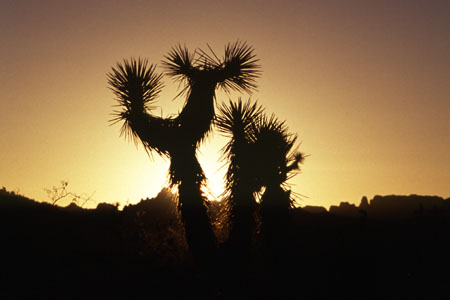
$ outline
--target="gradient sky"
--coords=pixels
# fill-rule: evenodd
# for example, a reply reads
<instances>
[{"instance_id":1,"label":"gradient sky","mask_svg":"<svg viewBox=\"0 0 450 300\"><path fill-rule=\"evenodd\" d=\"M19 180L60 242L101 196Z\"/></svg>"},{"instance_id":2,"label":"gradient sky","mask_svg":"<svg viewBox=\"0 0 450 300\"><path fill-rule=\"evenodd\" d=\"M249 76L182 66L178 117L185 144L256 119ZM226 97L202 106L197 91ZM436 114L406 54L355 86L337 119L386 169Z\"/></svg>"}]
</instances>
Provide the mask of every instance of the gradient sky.
<instances>
[{"instance_id":1,"label":"gradient sky","mask_svg":"<svg viewBox=\"0 0 450 300\"><path fill-rule=\"evenodd\" d=\"M358 204L363 194L370 198L377 194L420 194L450 197L450 1L180 1L41 1L2 0L0 4L0 185L38 200L48 200L44 190L67 179L69 190L79 194L96 192L93 197L97 202L137 203L141 198L154 196L167 181L168 162L155 156L150 160L143 148L119 137L119 125L109 126L114 98L107 86L106 73L122 58L144 57L158 64L172 46L181 43L192 49L210 44L220 56L226 43L241 39L254 46L263 70L258 92L250 96L287 123L291 131L298 134L302 151L309 155L300 174L291 181L293 190L304 196L298 204L327 206L344 201ZM212 192L219 193L224 171L218 162L219 152L226 140L215 134L201 149L201 161L209 179ZM166 115L180 111L184 99L173 100L178 86L166 78L166 86L158 101L161 107L157 112ZM218 92L218 103L229 98Z\"/></svg>"}]
</instances>

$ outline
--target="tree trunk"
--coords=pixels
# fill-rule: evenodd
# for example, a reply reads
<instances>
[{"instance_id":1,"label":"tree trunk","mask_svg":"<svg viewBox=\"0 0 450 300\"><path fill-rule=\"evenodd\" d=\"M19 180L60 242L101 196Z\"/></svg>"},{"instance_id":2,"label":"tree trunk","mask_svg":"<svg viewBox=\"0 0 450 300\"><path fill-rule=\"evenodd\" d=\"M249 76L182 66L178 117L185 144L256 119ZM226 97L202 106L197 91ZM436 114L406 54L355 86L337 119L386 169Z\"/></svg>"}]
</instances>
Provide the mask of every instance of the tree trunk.
<instances>
[{"instance_id":1,"label":"tree trunk","mask_svg":"<svg viewBox=\"0 0 450 300\"><path fill-rule=\"evenodd\" d=\"M213 262L216 254L216 238L212 229L210 221L207 212L206 202L201 192L199 184L194 184L189 181L180 183L179 188L179 208L185 228L187 242L189 246L194 259L198 265L202 267L213 266Z\"/></svg>"}]
</instances>

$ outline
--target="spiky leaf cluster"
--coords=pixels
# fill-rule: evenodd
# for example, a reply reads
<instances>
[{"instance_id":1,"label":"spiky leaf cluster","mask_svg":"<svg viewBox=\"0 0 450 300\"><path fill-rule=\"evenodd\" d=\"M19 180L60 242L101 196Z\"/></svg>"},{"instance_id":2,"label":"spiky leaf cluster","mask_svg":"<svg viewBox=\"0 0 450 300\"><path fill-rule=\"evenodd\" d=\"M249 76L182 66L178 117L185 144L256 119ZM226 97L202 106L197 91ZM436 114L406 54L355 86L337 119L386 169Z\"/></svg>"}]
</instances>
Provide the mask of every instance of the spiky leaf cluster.
<instances>
[{"instance_id":1,"label":"spiky leaf cluster","mask_svg":"<svg viewBox=\"0 0 450 300\"><path fill-rule=\"evenodd\" d=\"M193 83L192 81L195 80L196 76L198 72L198 67L195 62L195 55L192 53L190 53L186 46L177 45L170 50L169 54L165 56L165 60L161 62L166 71L166 74L171 77L177 82L184 86L179 94L180 95L185 93Z\"/></svg>"},{"instance_id":2,"label":"spiky leaf cluster","mask_svg":"<svg viewBox=\"0 0 450 300\"><path fill-rule=\"evenodd\" d=\"M112 68L112 72L107 74L110 88L113 91L117 98L118 104L124 110L130 110L133 108L138 108L146 110L151 108L150 104L155 101L163 86L161 81L162 75L155 72L156 65L148 65L148 61L145 59L136 59L132 58L129 60L125 59L123 63L117 63L116 67Z\"/></svg>"},{"instance_id":3,"label":"spiky leaf cluster","mask_svg":"<svg viewBox=\"0 0 450 300\"><path fill-rule=\"evenodd\" d=\"M222 81L220 81L219 86L227 92L231 90L236 90L242 92L247 92L257 88L256 80L260 75L258 60L253 52L253 48L244 42L238 42L228 44L225 49L225 54L221 63L220 74Z\"/></svg>"},{"instance_id":4,"label":"spiky leaf cluster","mask_svg":"<svg viewBox=\"0 0 450 300\"><path fill-rule=\"evenodd\" d=\"M230 102L228 106L222 106L216 122L219 131L231 139L223 149L224 157L229 163L226 181L229 191L245 175L247 183L252 185L256 193L263 187L285 185L287 179L294 175L305 156L295 148L297 136L289 132L286 123L279 120L273 115L269 116L265 115L262 108L256 102L252 104L248 100L245 104L240 100L236 103Z\"/></svg>"},{"instance_id":5,"label":"spiky leaf cluster","mask_svg":"<svg viewBox=\"0 0 450 300\"><path fill-rule=\"evenodd\" d=\"M285 122L278 120L273 114L269 117L264 115L252 124L251 137L255 149L257 149L255 157L259 162L257 169L262 179L261 183L263 186L276 185L280 185L285 183L287 179L294 175L292 172L298 170L299 164L304 160L304 155L294 147L297 140L297 135L290 133Z\"/></svg>"},{"instance_id":6,"label":"spiky leaf cluster","mask_svg":"<svg viewBox=\"0 0 450 300\"><path fill-rule=\"evenodd\" d=\"M233 150L231 148L237 144L242 143L246 143L247 138L252 135L251 132L255 120L260 119L264 111L264 109L256 103L251 104L250 100L244 103L240 97L236 103L230 101L228 106L224 105L219 108L220 112L216 119L216 125L219 132L231 138L223 152L232 154Z\"/></svg>"},{"instance_id":7,"label":"spiky leaf cluster","mask_svg":"<svg viewBox=\"0 0 450 300\"><path fill-rule=\"evenodd\" d=\"M109 87L116 96L117 105L120 109L113 112L113 119L110 121L114 124L123 120L124 123L121 129L121 134L134 138L136 142L139 137L135 129L135 124L131 124L135 116L139 116L152 109L151 105L155 101L163 86L161 81L162 75L155 72L155 65L148 65L147 59L136 59L132 58L129 60L125 59L122 63L117 63L116 67L112 68L112 72L107 74Z\"/></svg>"},{"instance_id":8,"label":"spiky leaf cluster","mask_svg":"<svg viewBox=\"0 0 450 300\"><path fill-rule=\"evenodd\" d=\"M208 46L209 52L199 49L192 53L184 46L179 45L171 49L171 50L162 63L166 70L166 74L174 78L174 80L184 85L179 95L190 92L190 90L195 83L207 79L216 84L226 92L236 91L249 93L253 90L257 88L256 80L260 75L260 67L253 48L244 42L238 41L226 45L224 55L222 59L218 58L212 49Z\"/></svg>"}]
</instances>

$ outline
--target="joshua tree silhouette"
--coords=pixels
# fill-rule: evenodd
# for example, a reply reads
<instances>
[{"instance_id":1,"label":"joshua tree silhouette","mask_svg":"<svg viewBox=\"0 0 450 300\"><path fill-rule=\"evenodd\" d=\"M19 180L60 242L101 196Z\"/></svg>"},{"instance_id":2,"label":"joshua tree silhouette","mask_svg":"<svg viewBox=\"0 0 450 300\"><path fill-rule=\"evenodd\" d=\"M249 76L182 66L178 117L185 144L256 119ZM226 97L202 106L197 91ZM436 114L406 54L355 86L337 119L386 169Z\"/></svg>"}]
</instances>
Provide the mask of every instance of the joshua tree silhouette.
<instances>
[{"instance_id":1,"label":"joshua tree silhouette","mask_svg":"<svg viewBox=\"0 0 450 300\"><path fill-rule=\"evenodd\" d=\"M119 63L108 76L110 86L117 98L120 110L116 111L113 122L124 122L121 133L141 142L149 153L153 151L170 159L169 177L171 185L177 185L179 194L179 208L185 228L187 241L197 262L207 262L216 249L216 241L208 218L206 201L201 191L205 176L196 156L196 151L199 145L205 138L210 130L215 115L214 104L216 88L221 88L227 92L234 90L250 93L256 87L255 80L260 74L258 62L253 52L253 48L240 41L226 45L224 57L220 60L210 48L210 54L200 49L191 54L186 47L179 46L172 48L163 64L167 74L185 86L177 96L186 95L186 101L179 115L175 117L163 118L151 114L152 105L162 88L162 75L156 74L154 65L148 66L147 60L138 59L124 60L123 64Z\"/></svg>"},{"instance_id":2,"label":"joshua tree silhouette","mask_svg":"<svg viewBox=\"0 0 450 300\"><path fill-rule=\"evenodd\" d=\"M261 222L261 234L263 238L263 244L271 261L274 259L278 260L283 255L286 241L288 241L287 235L289 230L289 211L293 206L293 202L287 180L293 177L299 169L299 164L303 162L305 155L294 148L297 139L296 135L289 133L288 128L284 121L279 121L273 114L269 117L263 115L255 124L252 132L254 136L257 160L264 163L258 164L256 171L260 177L261 184L265 189L262 195L260 204Z\"/></svg>"},{"instance_id":3,"label":"joshua tree silhouette","mask_svg":"<svg viewBox=\"0 0 450 300\"><path fill-rule=\"evenodd\" d=\"M256 103L252 104L248 100L245 104L239 99L236 104L230 101L229 106L221 106L219 115L216 122L219 131L230 137L230 141L224 148L224 157L230 164L226 175L227 203L230 225L230 234L229 241L233 248L242 250L251 248L251 238L255 228L255 220L254 215L256 206L255 195L264 189L261 199L261 231L266 248L271 249L282 242L282 237L287 230L289 210L292 206L292 201L286 181L295 174L304 158L303 154L294 148L297 137L289 133L286 124L278 120L274 115L267 117L262 108ZM240 255L243 260L246 256Z\"/></svg>"},{"instance_id":4,"label":"joshua tree silhouette","mask_svg":"<svg viewBox=\"0 0 450 300\"><path fill-rule=\"evenodd\" d=\"M240 265L247 260L251 246L252 238L256 227L255 218L255 214L256 204L255 195L261 188L257 180L257 175L255 172L256 162L253 158L253 143L251 130L253 129L253 122L262 116L263 111L262 107L255 104L252 105L249 100L244 104L240 98L236 104L230 101L228 106L224 105L220 107L218 116L215 122L219 132L220 132L231 139L223 149L223 159L227 161L228 165L228 170L226 174L226 197L225 197L228 219L230 226L230 232L228 242L233 252L233 257L238 259Z\"/></svg>"}]
</instances>

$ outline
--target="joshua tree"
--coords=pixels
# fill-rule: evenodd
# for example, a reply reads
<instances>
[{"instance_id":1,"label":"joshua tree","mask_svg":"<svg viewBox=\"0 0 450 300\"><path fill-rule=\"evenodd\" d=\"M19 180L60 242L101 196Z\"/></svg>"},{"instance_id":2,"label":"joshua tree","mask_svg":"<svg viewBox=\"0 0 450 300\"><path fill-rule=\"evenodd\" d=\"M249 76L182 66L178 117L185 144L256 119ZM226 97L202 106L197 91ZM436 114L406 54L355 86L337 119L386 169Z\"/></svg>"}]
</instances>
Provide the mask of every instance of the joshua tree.
<instances>
[{"instance_id":1,"label":"joshua tree","mask_svg":"<svg viewBox=\"0 0 450 300\"><path fill-rule=\"evenodd\" d=\"M221 106L219 115L216 121L216 125L219 131L231 139L223 149L224 158L228 163L228 170L226 174L226 197L225 197L228 219L230 226L230 232L228 242L233 252L233 258L237 258L239 264L248 257L253 235L256 228L255 216L256 204L255 195L260 189L255 172L256 162L253 158L253 145L252 136L253 122L261 116L263 109L255 103L253 105L248 101L244 103L239 99L237 103L230 102L228 106Z\"/></svg>"},{"instance_id":2,"label":"joshua tree","mask_svg":"<svg viewBox=\"0 0 450 300\"><path fill-rule=\"evenodd\" d=\"M261 234L263 238L263 244L268 254L272 258L279 259L283 252L276 251L284 249L284 244L287 240L287 233L289 229L289 212L293 205L293 201L287 180L295 175L299 168L299 164L303 162L305 156L294 147L298 136L289 133L285 122L281 122L273 114L271 117L263 116L256 122L252 131L255 144L256 159L261 162L258 166L256 170L258 174L261 186L265 188L261 198L260 206L261 218Z\"/></svg>"},{"instance_id":3,"label":"joshua tree","mask_svg":"<svg viewBox=\"0 0 450 300\"><path fill-rule=\"evenodd\" d=\"M227 92L231 90L250 92L256 87L255 81L259 74L259 67L252 48L245 43L238 42L225 46L225 56L220 60L211 49L211 54L201 50L191 53L185 48L178 46L171 50L163 63L167 74L185 85L178 96L186 94L186 101L179 115L175 117L164 118L153 115L151 107L162 88L161 80L163 76L156 73L154 65L148 65L146 60L125 60L123 64L119 63L108 76L110 86L117 98L120 110L116 111L113 122L123 121L122 133L132 137L136 142L140 141L149 153L153 151L170 159L169 177L171 185L178 185L179 203L178 205L185 227L187 241L197 262L205 262L214 252L216 241L208 218L205 197L200 190L206 178L196 156L196 150L210 130L215 114L214 108L215 90L220 87Z\"/></svg>"},{"instance_id":4,"label":"joshua tree","mask_svg":"<svg viewBox=\"0 0 450 300\"><path fill-rule=\"evenodd\" d=\"M273 116L267 117L256 103L252 105L248 100L244 105L240 99L237 103L230 102L229 106L222 106L216 124L220 131L226 135L230 136L230 140L223 150L229 165L226 180L227 196L226 200L229 212L230 230L229 243L236 248L242 250L250 248L252 233L255 227L254 213L256 205L255 194L264 190L261 199L261 231L266 250L282 243L284 233L288 230L289 210L292 206L292 200L286 182L293 175L304 158L303 154L297 151L294 147L297 137L289 133L286 124L278 120Z\"/></svg>"}]
</instances>

